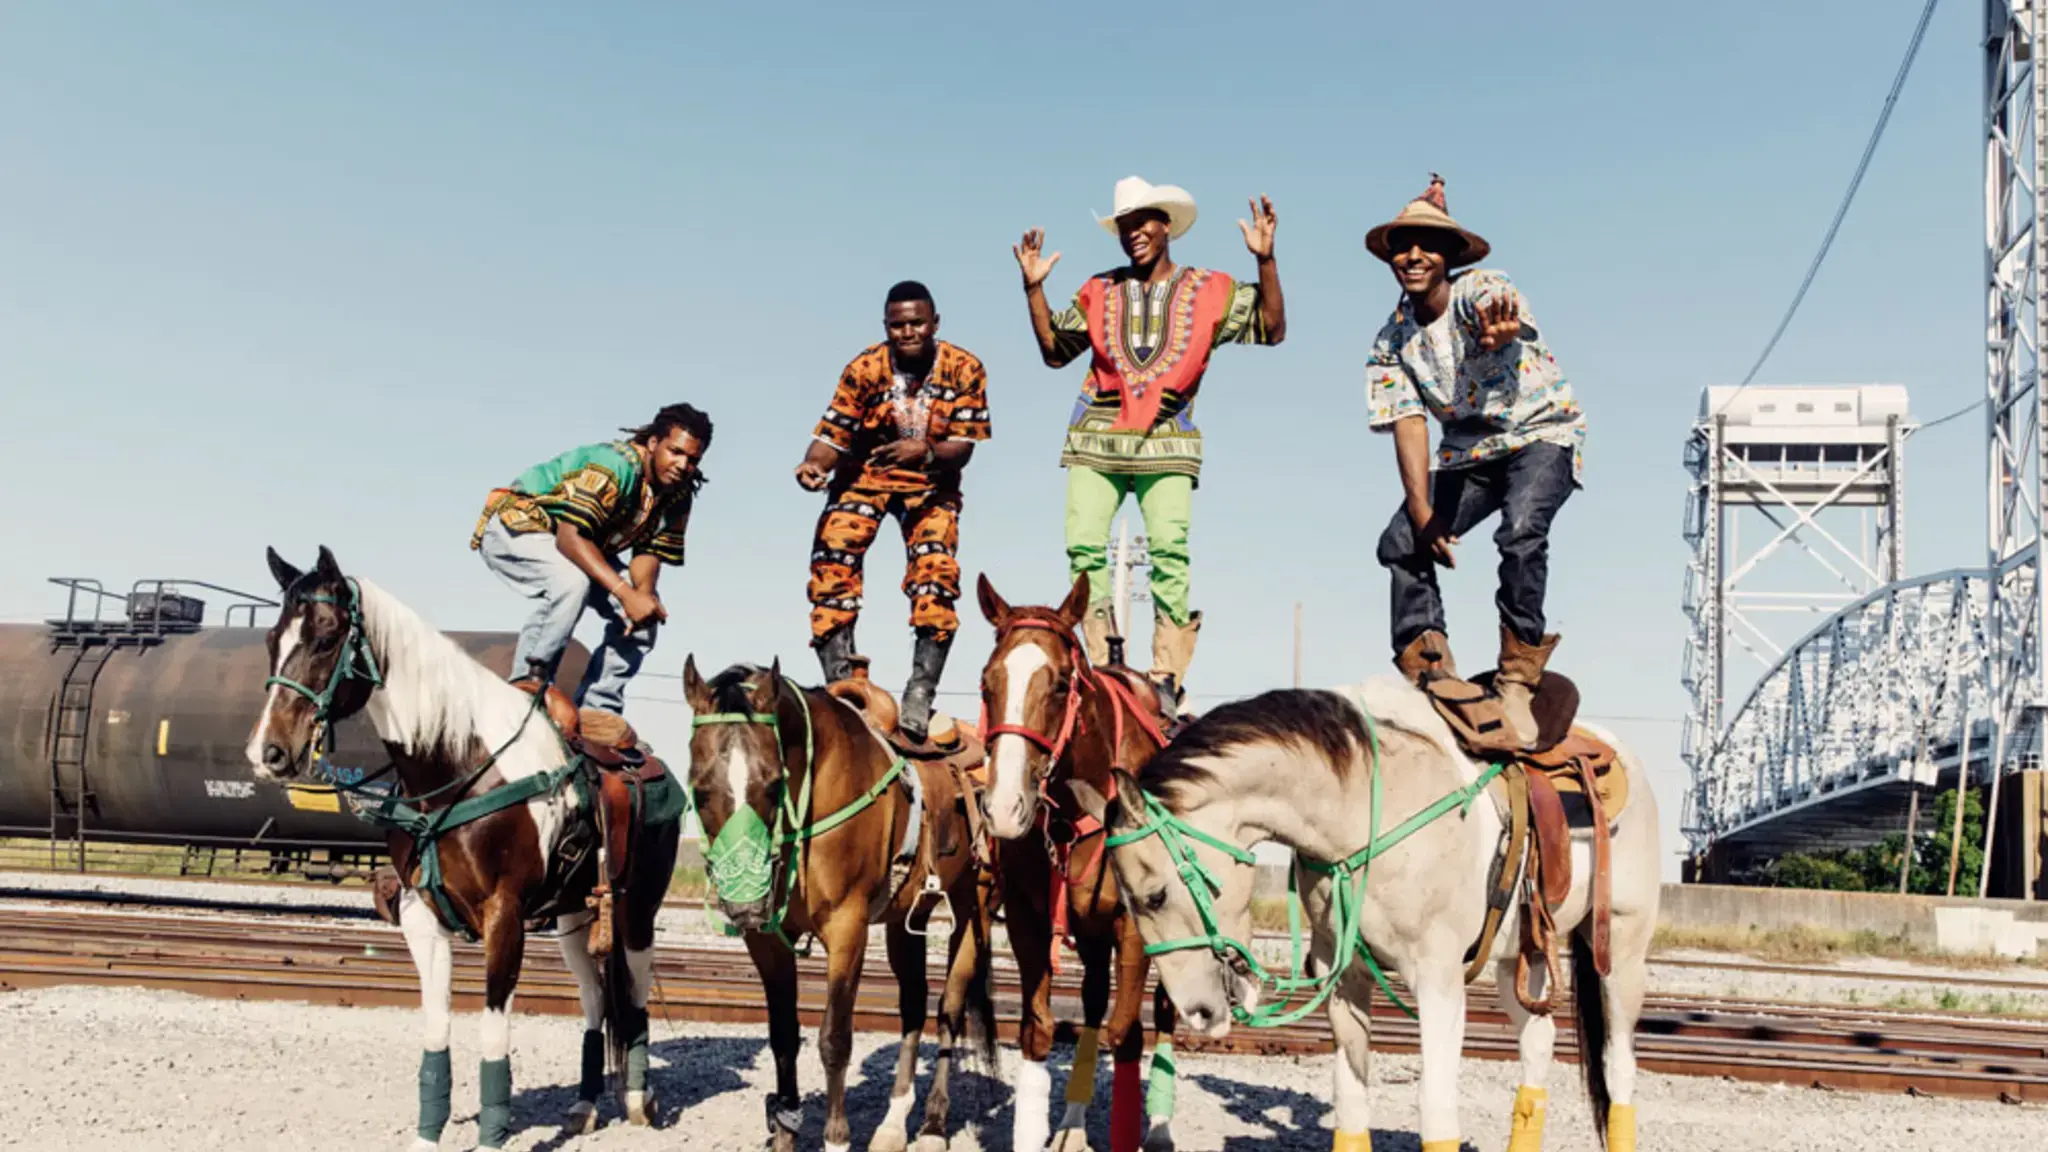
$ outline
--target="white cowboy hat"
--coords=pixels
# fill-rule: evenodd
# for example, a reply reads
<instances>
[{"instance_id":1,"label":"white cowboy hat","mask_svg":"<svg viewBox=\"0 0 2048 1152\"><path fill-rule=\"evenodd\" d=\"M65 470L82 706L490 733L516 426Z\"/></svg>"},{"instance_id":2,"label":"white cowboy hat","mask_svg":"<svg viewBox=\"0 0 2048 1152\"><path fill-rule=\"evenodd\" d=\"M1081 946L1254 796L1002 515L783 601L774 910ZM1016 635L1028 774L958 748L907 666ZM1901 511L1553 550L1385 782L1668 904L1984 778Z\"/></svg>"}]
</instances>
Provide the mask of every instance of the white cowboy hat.
<instances>
[{"instance_id":1,"label":"white cowboy hat","mask_svg":"<svg viewBox=\"0 0 2048 1152\"><path fill-rule=\"evenodd\" d=\"M1180 187L1172 185L1153 185L1136 176L1129 176L1117 182L1114 189L1112 213L1107 217L1097 216L1098 223L1113 235L1118 233L1117 218L1140 209L1157 209L1167 214L1169 239L1176 239L1186 233L1196 220L1197 210L1193 197Z\"/></svg>"}]
</instances>

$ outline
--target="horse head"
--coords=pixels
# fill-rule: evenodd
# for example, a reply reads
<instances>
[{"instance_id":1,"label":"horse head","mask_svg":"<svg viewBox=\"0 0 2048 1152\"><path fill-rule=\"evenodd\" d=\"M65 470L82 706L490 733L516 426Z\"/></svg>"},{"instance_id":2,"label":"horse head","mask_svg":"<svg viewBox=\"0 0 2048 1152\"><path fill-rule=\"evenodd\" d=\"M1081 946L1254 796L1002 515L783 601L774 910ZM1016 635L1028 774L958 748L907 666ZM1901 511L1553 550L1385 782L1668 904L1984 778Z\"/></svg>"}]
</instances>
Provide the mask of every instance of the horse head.
<instances>
[{"instance_id":1,"label":"horse head","mask_svg":"<svg viewBox=\"0 0 2048 1152\"><path fill-rule=\"evenodd\" d=\"M301 571L267 548L268 564L284 596L277 620L265 636L269 660L265 705L254 725L245 753L257 777L280 782L297 776L320 737L333 723L360 712L381 682L381 672L365 631L361 593L357 583L343 574L328 548L322 545L313 570Z\"/></svg>"},{"instance_id":2,"label":"horse head","mask_svg":"<svg viewBox=\"0 0 2048 1152\"><path fill-rule=\"evenodd\" d=\"M995 644L982 673L980 688L985 719L982 735L990 756L991 780L987 801L990 828L999 838L1016 839L1024 834L1036 816L1040 792L1073 735L1080 702L1080 678L1087 668L1086 654L1076 632L1086 610L1089 590L1087 576L1078 576L1065 601L1056 608L1009 606L984 574L978 578L978 599L984 615L996 630Z\"/></svg>"},{"instance_id":3,"label":"horse head","mask_svg":"<svg viewBox=\"0 0 2048 1152\"><path fill-rule=\"evenodd\" d=\"M778 658L767 668L736 663L707 682L698 674L693 654L686 658L683 676L686 698L693 711L689 781L704 840L707 870L725 917L744 931L760 930L771 912L773 831L787 785L780 716L782 678Z\"/></svg>"},{"instance_id":4,"label":"horse head","mask_svg":"<svg viewBox=\"0 0 2048 1152\"><path fill-rule=\"evenodd\" d=\"M1102 824L1107 834L1105 844L1125 910L1132 916L1151 961L1179 1016L1195 1031L1220 1040L1232 1029L1234 1005L1247 1011L1256 1006L1263 988L1244 950L1253 937L1251 902L1256 871L1252 855L1223 838L1222 829L1201 829L1188 813L1176 814L1162 796L1146 793L1137 779L1117 768L1111 772L1116 796L1108 798L1083 780L1071 785L1083 809ZM1172 758L1170 750L1154 763Z\"/></svg>"}]
</instances>

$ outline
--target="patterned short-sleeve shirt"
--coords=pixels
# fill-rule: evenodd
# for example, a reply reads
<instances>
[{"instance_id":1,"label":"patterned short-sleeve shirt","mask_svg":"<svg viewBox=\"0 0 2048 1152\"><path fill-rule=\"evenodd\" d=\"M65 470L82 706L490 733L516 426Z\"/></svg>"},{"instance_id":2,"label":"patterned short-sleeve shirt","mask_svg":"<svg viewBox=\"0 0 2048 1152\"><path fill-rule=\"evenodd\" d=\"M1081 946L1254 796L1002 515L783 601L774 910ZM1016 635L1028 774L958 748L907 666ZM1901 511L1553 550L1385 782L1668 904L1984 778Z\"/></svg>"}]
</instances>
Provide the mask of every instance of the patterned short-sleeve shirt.
<instances>
[{"instance_id":1,"label":"patterned short-sleeve shirt","mask_svg":"<svg viewBox=\"0 0 2048 1152\"><path fill-rule=\"evenodd\" d=\"M842 468L850 471L858 464L858 485L875 491L916 492L934 488L935 475L907 468L874 468L865 459L879 446L905 439L984 441L991 437L985 368L976 356L957 346L939 340L928 375L921 382L897 373L887 343L872 344L846 365L829 406L814 429L813 437L841 452ZM941 483L956 483L958 478L949 472Z\"/></svg>"},{"instance_id":2,"label":"patterned short-sleeve shirt","mask_svg":"<svg viewBox=\"0 0 2048 1152\"><path fill-rule=\"evenodd\" d=\"M1451 303L1432 325L1418 324L1405 295L1375 339L1365 371L1370 428L1386 432L1402 418L1432 413L1443 427L1435 461L1439 468L1465 467L1496 459L1538 441L1571 447L1575 482L1581 473L1586 418L1523 298L1503 272L1475 268L1451 280ZM1516 301L1522 325L1520 338L1490 352L1478 345L1482 309L1504 293Z\"/></svg>"}]
</instances>

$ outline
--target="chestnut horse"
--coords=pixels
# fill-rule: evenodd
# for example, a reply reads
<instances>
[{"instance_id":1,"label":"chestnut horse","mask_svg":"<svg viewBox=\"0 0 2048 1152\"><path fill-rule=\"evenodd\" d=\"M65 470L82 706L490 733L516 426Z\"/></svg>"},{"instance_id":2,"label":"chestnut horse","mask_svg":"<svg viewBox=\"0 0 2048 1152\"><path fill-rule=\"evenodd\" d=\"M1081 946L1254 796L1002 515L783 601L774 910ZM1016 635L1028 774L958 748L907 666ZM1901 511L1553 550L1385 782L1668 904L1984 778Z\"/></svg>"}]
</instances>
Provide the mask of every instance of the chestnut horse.
<instances>
[{"instance_id":1,"label":"chestnut horse","mask_svg":"<svg viewBox=\"0 0 2048 1152\"><path fill-rule=\"evenodd\" d=\"M966 804L973 802L943 766L907 762L851 703L823 689L799 687L782 676L779 666L735 665L704 682L690 656L684 666L684 692L693 711L691 790L706 844L706 864L724 916L739 928L765 988L777 1081L767 1105L774 1152L791 1152L802 1125L802 1097L796 1081L798 971L793 943L808 933L822 942L828 957L819 1051L827 1079L826 1149L841 1152L851 1143L843 1093L851 1049L852 1014L872 924L884 924L888 961L898 984L902 1039L888 1113L867 1146L873 1152L905 1150L918 1053L928 1002L925 930L937 899L947 900L953 913L947 976L939 1013L938 1054L917 1145L920 1152L947 1147L948 1079L956 1044L975 1032L983 1061L995 1065L995 1025L989 959L989 899L968 832Z\"/></svg>"},{"instance_id":2,"label":"chestnut horse","mask_svg":"<svg viewBox=\"0 0 2048 1152\"><path fill-rule=\"evenodd\" d=\"M1105 859L1101 824L1084 813L1067 785L1083 780L1104 794L1113 793L1112 768L1134 775L1164 745L1157 692L1140 674L1118 666L1091 668L1076 630L1087 605L1088 582L1081 576L1059 608L1010 606L983 574L977 582L980 607L997 634L981 680L984 718L980 729L989 753L988 825L998 840L1004 922L1019 971L1022 1002L1012 1147L1037 1151L1047 1145L1050 1084L1046 1063L1052 1040L1049 976L1062 943L1070 943L1083 961L1083 1021L1053 1152L1083 1151L1098 1042L1111 1048L1114 1061L1110 1131L1112 1152L1171 1147L1174 1010L1162 987L1154 995L1154 1024L1158 1038L1150 1072L1150 1099L1140 1108L1138 1067L1145 1039L1138 1025L1149 964L1136 928L1124 911ZM1115 1002L1105 1029L1101 1022L1110 997L1111 956L1115 954ZM1142 1131L1145 1111L1152 1112L1150 1131Z\"/></svg>"},{"instance_id":3,"label":"chestnut horse","mask_svg":"<svg viewBox=\"0 0 2048 1152\"><path fill-rule=\"evenodd\" d=\"M607 1052L626 1071L623 1106L633 1124L650 1124L655 1105L646 1090L647 997L651 986L655 919L671 880L682 820L650 821L633 843L609 924L597 924L598 958L588 945L595 917L585 906L606 864L592 813L598 768L554 726L543 693L523 691L489 670L406 606L365 578L345 576L324 545L312 572L301 572L269 550L269 565L284 594L278 620L266 637L271 662L265 702L245 750L257 777L278 783L298 777L331 724L365 711L384 743L399 785L392 794L338 785L367 807L357 814L388 829L389 855L403 886L395 916L420 977L424 1023L416 1149L434 1149L451 1114L449 1048L453 931L483 943L486 998L480 1026L480 1147L502 1148L510 1127L509 1010L522 964L527 924L554 918L565 963L578 981L585 1021L582 1080L566 1126L579 1132L594 1129Z\"/></svg>"}]
</instances>

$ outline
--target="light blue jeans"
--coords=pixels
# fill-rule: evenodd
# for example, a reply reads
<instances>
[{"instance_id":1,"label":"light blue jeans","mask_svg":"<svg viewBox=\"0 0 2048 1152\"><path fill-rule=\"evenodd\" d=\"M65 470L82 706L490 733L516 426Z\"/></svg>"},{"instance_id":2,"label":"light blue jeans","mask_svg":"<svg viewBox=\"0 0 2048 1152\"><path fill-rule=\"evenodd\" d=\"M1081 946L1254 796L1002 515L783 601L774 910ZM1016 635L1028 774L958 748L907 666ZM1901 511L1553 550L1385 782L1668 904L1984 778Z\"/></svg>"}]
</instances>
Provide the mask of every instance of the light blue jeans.
<instances>
[{"instance_id":1,"label":"light blue jeans","mask_svg":"<svg viewBox=\"0 0 2048 1152\"><path fill-rule=\"evenodd\" d=\"M541 660L551 681L585 608L595 609L606 622L604 635L571 699L575 704L623 715L626 686L656 641L658 624L652 621L628 634L624 618L607 592L558 550L552 533L511 534L494 515L484 530L479 549L487 566L513 589L538 604L520 631L510 674L515 680L528 674L531 660Z\"/></svg>"}]
</instances>

